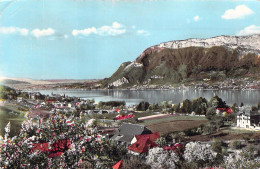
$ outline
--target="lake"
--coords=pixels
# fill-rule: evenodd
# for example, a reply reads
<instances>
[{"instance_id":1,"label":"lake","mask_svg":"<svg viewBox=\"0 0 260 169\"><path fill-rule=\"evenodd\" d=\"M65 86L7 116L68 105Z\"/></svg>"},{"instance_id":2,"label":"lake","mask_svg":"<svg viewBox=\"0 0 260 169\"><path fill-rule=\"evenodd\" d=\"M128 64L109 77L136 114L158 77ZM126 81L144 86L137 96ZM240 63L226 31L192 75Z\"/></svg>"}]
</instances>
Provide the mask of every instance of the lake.
<instances>
[{"instance_id":1,"label":"lake","mask_svg":"<svg viewBox=\"0 0 260 169\"><path fill-rule=\"evenodd\" d=\"M210 90L188 89L183 90L177 89L172 90L40 90L41 93L50 95L53 91L54 94L64 94L69 96L73 96L85 99L93 99L97 102L102 101L109 101L113 100L120 101L125 101L127 105L132 105L137 104L142 101L146 101L150 103L159 103L163 101L172 101L172 103L177 103L181 102L186 99L190 99L191 100L199 97L203 97L209 99L215 95L217 95L224 100L227 104L231 105L236 102L239 106L242 102L246 105L257 105L260 100L260 90Z\"/></svg>"}]
</instances>

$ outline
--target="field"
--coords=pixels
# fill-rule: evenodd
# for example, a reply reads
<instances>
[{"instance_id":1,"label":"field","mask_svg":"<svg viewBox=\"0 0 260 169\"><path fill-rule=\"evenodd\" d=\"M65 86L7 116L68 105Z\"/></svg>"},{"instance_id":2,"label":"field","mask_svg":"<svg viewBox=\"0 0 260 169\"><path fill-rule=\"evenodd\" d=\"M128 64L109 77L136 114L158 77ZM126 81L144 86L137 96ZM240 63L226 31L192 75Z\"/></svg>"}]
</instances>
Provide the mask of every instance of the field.
<instances>
[{"instance_id":1,"label":"field","mask_svg":"<svg viewBox=\"0 0 260 169\"><path fill-rule=\"evenodd\" d=\"M190 137L190 141L209 141L213 139L224 140L222 141L233 140L242 140L249 139L247 140L253 139L260 140L260 131L252 131L244 129L227 128L223 128L218 132L214 134L208 135L200 135L192 136Z\"/></svg>"},{"instance_id":2,"label":"field","mask_svg":"<svg viewBox=\"0 0 260 169\"><path fill-rule=\"evenodd\" d=\"M182 131L186 129L194 128L206 123L207 123L207 121L205 117L189 116L170 116L170 117L155 119L149 120L145 120L142 124L146 125L152 132L159 132L160 135L165 135L169 133L178 131Z\"/></svg>"}]
</instances>

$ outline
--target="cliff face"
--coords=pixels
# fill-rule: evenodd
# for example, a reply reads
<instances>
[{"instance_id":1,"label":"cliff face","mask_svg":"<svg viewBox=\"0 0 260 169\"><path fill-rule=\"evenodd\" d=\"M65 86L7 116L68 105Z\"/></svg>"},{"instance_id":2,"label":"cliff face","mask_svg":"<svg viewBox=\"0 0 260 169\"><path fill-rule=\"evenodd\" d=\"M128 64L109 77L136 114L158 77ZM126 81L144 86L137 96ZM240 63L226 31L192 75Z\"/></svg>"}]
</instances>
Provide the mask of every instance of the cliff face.
<instances>
[{"instance_id":1,"label":"cliff face","mask_svg":"<svg viewBox=\"0 0 260 169\"><path fill-rule=\"evenodd\" d=\"M255 34L257 35L247 36L220 36L207 39L191 39L183 40L173 41L162 43L158 45L157 46L161 48L165 48L176 49L190 47L200 47L209 48L215 46L223 46L229 49L235 49L239 50L242 54L249 52L253 53L260 54L260 35Z\"/></svg>"},{"instance_id":2,"label":"cliff face","mask_svg":"<svg viewBox=\"0 0 260 169\"><path fill-rule=\"evenodd\" d=\"M254 71L260 71L260 35L252 35L254 36L237 37L227 36L223 36L206 39L191 39L180 41L174 41L163 43L147 48L135 61L123 63L115 73L109 78L104 80L104 86L115 86L114 83L120 81L120 85L116 85L116 87L125 87L134 85L153 84L172 84L181 82L188 79L200 80L204 78L211 78L213 71L215 74L216 78L225 78L229 76L241 76L249 71L249 69L254 68Z\"/></svg>"}]
</instances>

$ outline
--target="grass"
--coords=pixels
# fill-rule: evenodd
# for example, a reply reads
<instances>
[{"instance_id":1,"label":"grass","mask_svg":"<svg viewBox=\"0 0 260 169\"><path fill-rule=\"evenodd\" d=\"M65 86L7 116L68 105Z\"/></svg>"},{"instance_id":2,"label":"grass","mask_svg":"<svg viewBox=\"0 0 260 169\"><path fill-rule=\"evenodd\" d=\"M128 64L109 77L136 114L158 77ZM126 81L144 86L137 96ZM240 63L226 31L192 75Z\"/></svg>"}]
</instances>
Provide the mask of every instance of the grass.
<instances>
[{"instance_id":1,"label":"grass","mask_svg":"<svg viewBox=\"0 0 260 169\"><path fill-rule=\"evenodd\" d=\"M205 117L199 116L169 116L167 117L161 118L148 120L144 120L144 122L140 124L142 124L144 125L152 131L155 132L159 132L160 135L166 135L173 132L180 131L193 128L198 127L202 124L204 124L208 122L208 121Z\"/></svg>"},{"instance_id":2,"label":"grass","mask_svg":"<svg viewBox=\"0 0 260 169\"><path fill-rule=\"evenodd\" d=\"M227 128L222 128L221 130L226 133L233 133L237 134L250 133L254 133L259 132L260 135L260 131L256 131L252 130L242 129L237 128L225 127Z\"/></svg>"},{"instance_id":3,"label":"grass","mask_svg":"<svg viewBox=\"0 0 260 169\"><path fill-rule=\"evenodd\" d=\"M205 117L201 116L173 116L171 117L167 116L169 117L155 119L147 120L146 120L142 123L140 124L146 125L150 125L164 122L175 121L199 121L203 120L207 121L207 119Z\"/></svg>"},{"instance_id":4,"label":"grass","mask_svg":"<svg viewBox=\"0 0 260 169\"><path fill-rule=\"evenodd\" d=\"M146 125L151 131L156 132L160 132L158 133L162 136L171 133L179 131L183 131L184 130L198 127L202 124L208 123L207 122L207 120L175 120L171 121L166 121L158 123L150 124L151 125Z\"/></svg>"}]
</instances>

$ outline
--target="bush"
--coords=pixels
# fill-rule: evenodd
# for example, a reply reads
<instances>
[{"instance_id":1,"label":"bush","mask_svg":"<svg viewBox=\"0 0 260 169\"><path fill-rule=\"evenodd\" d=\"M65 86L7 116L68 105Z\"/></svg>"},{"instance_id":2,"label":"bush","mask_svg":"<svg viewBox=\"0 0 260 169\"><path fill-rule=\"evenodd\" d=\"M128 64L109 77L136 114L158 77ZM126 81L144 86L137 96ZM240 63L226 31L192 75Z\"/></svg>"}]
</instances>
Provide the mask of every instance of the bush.
<instances>
[{"instance_id":1,"label":"bush","mask_svg":"<svg viewBox=\"0 0 260 169\"><path fill-rule=\"evenodd\" d=\"M214 140L212 144L212 147L213 151L217 152L218 153L222 153L222 148L223 142L219 140Z\"/></svg>"},{"instance_id":2,"label":"bush","mask_svg":"<svg viewBox=\"0 0 260 169\"><path fill-rule=\"evenodd\" d=\"M149 107L149 103L147 102L141 102L136 106L136 110L139 111L146 111Z\"/></svg>"},{"instance_id":3,"label":"bush","mask_svg":"<svg viewBox=\"0 0 260 169\"><path fill-rule=\"evenodd\" d=\"M231 145L233 149L240 149L241 147L241 142L236 140L232 142Z\"/></svg>"}]
</instances>

